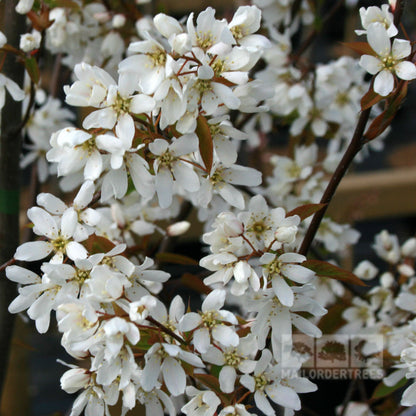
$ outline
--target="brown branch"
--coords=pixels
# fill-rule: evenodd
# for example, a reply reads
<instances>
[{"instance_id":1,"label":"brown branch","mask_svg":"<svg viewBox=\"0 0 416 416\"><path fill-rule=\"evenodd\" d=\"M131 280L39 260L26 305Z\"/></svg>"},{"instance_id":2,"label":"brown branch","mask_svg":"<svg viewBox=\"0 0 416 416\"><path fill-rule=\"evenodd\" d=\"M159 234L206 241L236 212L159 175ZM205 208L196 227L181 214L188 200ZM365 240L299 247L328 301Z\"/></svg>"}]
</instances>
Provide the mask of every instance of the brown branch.
<instances>
[{"instance_id":1,"label":"brown branch","mask_svg":"<svg viewBox=\"0 0 416 416\"><path fill-rule=\"evenodd\" d=\"M352 139L344 155L336 169L321 199L320 203L327 204L314 215L303 240L299 252L301 254L306 255L313 240L330 202L341 180L344 176L348 168L356 155L361 149L364 143L363 134L371 111L371 107L361 113Z\"/></svg>"},{"instance_id":2,"label":"brown branch","mask_svg":"<svg viewBox=\"0 0 416 416\"><path fill-rule=\"evenodd\" d=\"M12 258L19 243L19 199L20 177L19 162L21 147L21 131L20 127L22 118L22 103L14 101L7 93L5 105L2 110L1 124L0 155L0 265ZM13 328L14 318L8 311L8 306L16 295L16 285L7 279L2 271L0 277L0 390L2 393L8 365L9 354ZM19 45L19 38L21 33L25 33L25 16L15 13L16 0L6 0L2 5L3 31L10 45ZM24 68L22 63L17 61L15 56L8 55L2 70L3 74L22 87L24 76Z\"/></svg>"},{"instance_id":3,"label":"brown branch","mask_svg":"<svg viewBox=\"0 0 416 416\"><path fill-rule=\"evenodd\" d=\"M164 332L170 336L175 339L183 345L187 345L187 343L180 337L171 330L153 318L147 315L146 320L150 322L156 326Z\"/></svg>"},{"instance_id":4,"label":"brown branch","mask_svg":"<svg viewBox=\"0 0 416 416\"><path fill-rule=\"evenodd\" d=\"M403 14L406 3L406 0L397 0L394 12L394 22L395 26L398 26L400 24L401 18Z\"/></svg>"}]
</instances>

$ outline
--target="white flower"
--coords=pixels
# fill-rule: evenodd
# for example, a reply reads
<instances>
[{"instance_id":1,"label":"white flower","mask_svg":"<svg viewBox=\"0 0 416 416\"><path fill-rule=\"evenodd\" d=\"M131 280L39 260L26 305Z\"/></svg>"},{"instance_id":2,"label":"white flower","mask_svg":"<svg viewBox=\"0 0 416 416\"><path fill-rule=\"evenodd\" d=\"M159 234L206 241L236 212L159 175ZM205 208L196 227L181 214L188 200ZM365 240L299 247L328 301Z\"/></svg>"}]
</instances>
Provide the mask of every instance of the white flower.
<instances>
[{"instance_id":1,"label":"white flower","mask_svg":"<svg viewBox=\"0 0 416 416\"><path fill-rule=\"evenodd\" d=\"M40 47L41 37L41 33L35 30L31 33L27 33L20 36L20 40L19 47L25 52L29 52L33 50L37 49Z\"/></svg>"},{"instance_id":2,"label":"white flower","mask_svg":"<svg viewBox=\"0 0 416 416\"><path fill-rule=\"evenodd\" d=\"M237 320L233 313L221 309L225 301L225 291L217 289L211 292L202 303L202 312L198 313L190 312L184 315L181 320L179 327L181 331L186 332L194 330L193 341L196 349L200 352L206 352L211 344L211 337L225 346L237 346L239 342L239 337L232 327L224 323L229 323L235 325L237 324Z\"/></svg>"},{"instance_id":3,"label":"white flower","mask_svg":"<svg viewBox=\"0 0 416 416\"><path fill-rule=\"evenodd\" d=\"M17 13L21 14L25 14L29 12L32 8L34 3L34 0L19 0L18 4L17 4L15 9Z\"/></svg>"},{"instance_id":4,"label":"white flower","mask_svg":"<svg viewBox=\"0 0 416 416\"><path fill-rule=\"evenodd\" d=\"M4 107L6 95L6 89L15 101L21 101L25 98L25 94L23 90L19 87L17 83L12 80L4 75L0 73L0 111Z\"/></svg>"},{"instance_id":5,"label":"white flower","mask_svg":"<svg viewBox=\"0 0 416 416\"><path fill-rule=\"evenodd\" d=\"M62 263L64 258L64 253L73 260L87 257L87 250L77 241L73 241L78 222L77 212L72 208L68 208L62 215L59 222L46 211L38 207L33 207L28 210L28 217L33 222L34 226L33 230L35 234L46 237L49 241L37 241L24 243L18 247L14 256L17 260L28 261L32 261L39 260L46 257L52 252L56 253L50 262Z\"/></svg>"},{"instance_id":6,"label":"white flower","mask_svg":"<svg viewBox=\"0 0 416 416\"><path fill-rule=\"evenodd\" d=\"M266 253L261 256L260 261L263 268L263 276L265 280L265 287L270 281L275 294L280 302L285 306L292 306L294 301L294 295L292 289L288 284L285 279L291 280L294 282L304 284L310 282L315 275L313 271L304 267L299 264L305 261L306 257L296 253L284 253L279 256L272 253Z\"/></svg>"},{"instance_id":7,"label":"white flower","mask_svg":"<svg viewBox=\"0 0 416 416\"><path fill-rule=\"evenodd\" d=\"M377 22L383 24L386 30L389 37L393 37L397 35L398 31L394 23L394 18L393 14L389 10L389 5L383 4L380 8L376 6L371 6L367 8L361 7L359 11L362 25L365 30L355 30L356 34L359 35L366 34L369 26Z\"/></svg>"},{"instance_id":8,"label":"white flower","mask_svg":"<svg viewBox=\"0 0 416 416\"><path fill-rule=\"evenodd\" d=\"M215 393L211 391L201 391L192 386L188 386L186 389L186 394L189 396L194 396L188 403L181 408L181 411L187 415L192 416L213 416L217 408L221 402Z\"/></svg>"},{"instance_id":9,"label":"white flower","mask_svg":"<svg viewBox=\"0 0 416 416\"><path fill-rule=\"evenodd\" d=\"M153 142L149 144L149 149L156 157L154 168L156 174L155 183L156 191L161 208L166 208L170 206L172 202L173 187L173 183L176 182L186 190L192 192L199 189L199 179L193 168L183 157L198 150L198 140L196 134L191 134L182 136L178 139L169 144L166 140L161 139L157 139Z\"/></svg>"},{"instance_id":10,"label":"white flower","mask_svg":"<svg viewBox=\"0 0 416 416\"><path fill-rule=\"evenodd\" d=\"M382 96L387 96L394 90L394 75L404 80L411 80L416 78L416 67L414 63L402 59L409 56L411 52L411 45L409 41L400 39L394 39L392 45L384 25L377 23L369 25L367 32L367 38L370 45L378 56L366 55L361 55L360 64L368 72L373 75L377 74L374 81L374 91Z\"/></svg>"},{"instance_id":11,"label":"white flower","mask_svg":"<svg viewBox=\"0 0 416 416\"><path fill-rule=\"evenodd\" d=\"M156 386L159 375L161 373L167 388L173 396L177 396L185 392L186 384L186 374L179 360L182 360L195 367L203 368L204 364L199 357L192 353L182 350L179 346L166 343L154 343L145 355L146 363L143 372L142 386L145 391L150 391Z\"/></svg>"},{"instance_id":12,"label":"white flower","mask_svg":"<svg viewBox=\"0 0 416 416\"><path fill-rule=\"evenodd\" d=\"M370 280L374 278L377 275L378 271L377 267L374 266L374 264L367 260L363 260L356 266L353 272L355 274L360 278L363 280Z\"/></svg>"}]
</instances>

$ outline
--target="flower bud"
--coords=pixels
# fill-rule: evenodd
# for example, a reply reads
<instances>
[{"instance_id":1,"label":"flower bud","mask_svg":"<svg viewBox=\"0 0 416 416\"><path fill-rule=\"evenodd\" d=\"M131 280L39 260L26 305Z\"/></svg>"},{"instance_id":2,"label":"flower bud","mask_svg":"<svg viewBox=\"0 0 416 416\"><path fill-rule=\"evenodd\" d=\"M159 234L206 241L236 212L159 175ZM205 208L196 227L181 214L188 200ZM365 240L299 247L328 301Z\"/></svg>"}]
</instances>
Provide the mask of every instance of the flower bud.
<instances>
[{"instance_id":1,"label":"flower bud","mask_svg":"<svg viewBox=\"0 0 416 416\"><path fill-rule=\"evenodd\" d=\"M175 223L168 226L166 230L167 235L172 237L174 236L178 236L185 233L189 230L191 224L187 221L182 221Z\"/></svg>"},{"instance_id":2,"label":"flower bud","mask_svg":"<svg viewBox=\"0 0 416 416\"><path fill-rule=\"evenodd\" d=\"M3 32L1 30L0 33L0 48L1 48L7 43L7 39Z\"/></svg>"},{"instance_id":3,"label":"flower bud","mask_svg":"<svg viewBox=\"0 0 416 416\"><path fill-rule=\"evenodd\" d=\"M377 275L378 271L377 267L374 266L374 264L367 260L363 260L356 266L354 270L354 274L357 275L360 279L365 280L370 280L374 278Z\"/></svg>"},{"instance_id":4,"label":"flower bud","mask_svg":"<svg viewBox=\"0 0 416 416\"><path fill-rule=\"evenodd\" d=\"M35 30L31 33L27 33L20 36L20 41L19 45L20 49L24 51L25 52L29 52L33 50L38 49L40 46L41 38L41 34L37 31Z\"/></svg>"},{"instance_id":5,"label":"flower bud","mask_svg":"<svg viewBox=\"0 0 416 416\"><path fill-rule=\"evenodd\" d=\"M391 272L386 272L381 275L380 280L382 287L386 288L390 288L393 285L394 281L394 277Z\"/></svg>"},{"instance_id":6,"label":"flower bud","mask_svg":"<svg viewBox=\"0 0 416 416\"><path fill-rule=\"evenodd\" d=\"M90 375L88 374L86 369L80 368L74 368L65 372L60 379L61 389L70 394L74 393L82 388L85 388L88 384L90 379Z\"/></svg>"},{"instance_id":7,"label":"flower bud","mask_svg":"<svg viewBox=\"0 0 416 416\"><path fill-rule=\"evenodd\" d=\"M292 244L295 241L298 228L296 227L298 226L286 226L278 227L274 235L277 240L282 243Z\"/></svg>"},{"instance_id":8,"label":"flower bud","mask_svg":"<svg viewBox=\"0 0 416 416\"><path fill-rule=\"evenodd\" d=\"M408 257L416 257L416 238L410 238L402 245L401 249L403 256Z\"/></svg>"},{"instance_id":9,"label":"flower bud","mask_svg":"<svg viewBox=\"0 0 416 416\"><path fill-rule=\"evenodd\" d=\"M124 26L126 22L126 17L122 14L117 14L113 17L112 22L112 24L113 28L120 28Z\"/></svg>"}]
</instances>

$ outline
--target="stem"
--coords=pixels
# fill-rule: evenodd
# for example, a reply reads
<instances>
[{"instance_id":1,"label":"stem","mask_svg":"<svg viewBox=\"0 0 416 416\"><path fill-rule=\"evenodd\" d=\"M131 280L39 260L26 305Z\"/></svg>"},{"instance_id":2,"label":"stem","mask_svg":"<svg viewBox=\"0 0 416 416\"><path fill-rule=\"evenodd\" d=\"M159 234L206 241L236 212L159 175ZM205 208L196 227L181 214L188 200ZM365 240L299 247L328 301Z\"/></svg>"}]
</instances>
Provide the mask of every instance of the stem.
<instances>
[{"instance_id":1,"label":"stem","mask_svg":"<svg viewBox=\"0 0 416 416\"><path fill-rule=\"evenodd\" d=\"M321 199L320 203L327 204L315 214L306 233L300 248L299 251L300 254L306 255L313 240L330 202L339 184L357 153L360 151L364 143L363 136L365 128L371 112L371 107L362 112L358 121L356 127L353 137L344 155L336 169Z\"/></svg>"},{"instance_id":2,"label":"stem","mask_svg":"<svg viewBox=\"0 0 416 416\"><path fill-rule=\"evenodd\" d=\"M14 101L10 95L6 93L6 100L1 119L0 158L0 265L12 258L19 243L19 198L20 178L19 161L21 146L21 131L20 127L22 118L22 103ZM3 391L5 377L7 370L14 318L8 311L8 306L16 294L15 284L7 279L2 271L0 277L0 332L0 392ZM15 13L16 2L12 0L7 0L2 4L3 30L10 45L18 45L20 33L25 33L25 16ZM19 85L23 85L24 71L23 65L17 61L15 57L8 55L3 68L2 73L14 81Z\"/></svg>"},{"instance_id":3,"label":"stem","mask_svg":"<svg viewBox=\"0 0 416 416\"><path fill-rule=\"evenodd\" d=\"M180 337L168 328L153 318L149 316L145 318L147 319L146 320L152 323L159 328L164 332L170 336L175 339L183 345L187 345L187 343Z\"/></svg>"},{"instance_id":4,"label":"stem","mask_svg":"<svg viewBox=\"0 0 416 416\"><path fill-rule=\"evenodd\" d=\"M396 6L394 12L394 22L395 26L398 26L400 23L403 12L406 4L406 0L397 0Z\"/></svg>"}]
</instances>

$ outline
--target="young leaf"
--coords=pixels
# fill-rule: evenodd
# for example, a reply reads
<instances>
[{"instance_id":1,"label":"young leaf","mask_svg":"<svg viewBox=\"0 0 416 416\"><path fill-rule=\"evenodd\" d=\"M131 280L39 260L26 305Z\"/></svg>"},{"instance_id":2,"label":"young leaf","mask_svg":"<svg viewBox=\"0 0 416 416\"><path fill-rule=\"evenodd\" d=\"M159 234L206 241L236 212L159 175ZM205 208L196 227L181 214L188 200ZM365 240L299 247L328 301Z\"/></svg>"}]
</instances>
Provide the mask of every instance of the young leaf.
<instances>
[{"instance_id":1,"label":"young leaf","mask_svg":"<svg viewBox=\"0 0 416 416\"><path fill-rule=\"evenodd\" d=\"M374 399L379 399L387 396L391 394L402 387L405 386L408 381L405 377L404 378L399 381L399 382L392 386L387 386L382 382L379 383L375 389L373 393L371 398Z\"/></svg>"},{"instance_id":2,"label":"young leaf","mask_svg":"<svg viewBox=\"0 0 416 416\"><path fill-rule=\"evenodd\" d=\"M26 58L24 62L26 70L27 70L28 74L35 85L38 84L40 77L39 69L37 61L34 57L28 57L30 58Z\"/></svg>"},{"instance_id":3,"label":"young leaf","mask_svg":"<svg viewBox=\"0 0 416 416\"><path fill-rule=\"evenodd\" d=\"M294 209L286 214L286 217L297 215L300 217L301 221L313 215L320 210L326 206L328 204L308 204L301 206Z\"/></svg>"},{"instance_id":4,"label":"young leaf","mask_svg":"<svg viewBox=\"0 0 416 416\"><path fill-rule=\"evenodd\" d=\"M109 251L115 247L115 246L116 245L106 238L92 234L88 239L83 242L83 244L90 254L105 253Z\"/></svg>"},{"instance_id":5,"label":"young leaf","mask_svg":"<svg viewBox=\"0 0 416 416\"><path fill-rule=\"evenodd\" d=\"M203 281L197 276L193 274L189 273L186 273L182 275L180 280L182 285L193 290L194 291L198 293L205 294L209 294L211 291L211 289L203 283Z\"/></svg>"},{"instance_id":6,"label":"young leaf","mask_svg":"<svg viewBox=\"0 0 416 416\"><path fill-rule=\"evenodd\" d=\"M343 45L353 50L361 55L375 55L375 53L371 47L367 42L342 42L342 46Z\"/></svg>"},{"instance_id":7,"label":"young leaf","mask_svg":"<svg viewBox=\"0 0 416 416\"><path fill-rule=\"evenodd\" d=\"M367 143L380 135L385 129L389 127L396 114L399 109L402 102L407 94L407 82L404 82L398 89L395 95L390 98L387 103L386 108L380 115L375 118L367 130L364 135Z\"/></svg>"},{"instance_id":8,"label":"young leaf","mask_svg":"<svg viewBox=\"0 0 416 416\"><path fill-rule=\"evenodd\" d=\"M342 281L348 283L361 286L366 286L366 284L362 281L355 275L351 272L340 268L330 263L323 261L313 259L311 260L307 260L301 264L305 267L315 272L318 276L331 278Z\"/></svg>"},{"instance_id":9,"label":"young leaf","mask_svg":"<svg viewBox=\"0 0 416 416\"><path fill-rule=\"evenodd\" d=\"M206 168L209 173L212 167L213 161L213 142L211 133L208 122L204 116L199 115L197 119L197 124L196 133L199 139L199 147L200 153Z\"/></svg>"},{"instance_id":10,"label":"young leaf","mask_svg":"<svg viewBox=\"0 0 416 416\"><path fill-rule=\"evenodd\" d=\"M362 97L361 102L361 110L363 111L373 106L384 99L386 98L374 92L373 88L370 88L368 92Z\"/></svg>"},{"instance_id":11,"label":"young leaf","mask_svg":"<svg viewBox=\"0 0 416 416\"><path fill-rule=\"evenodd\" d=\"M169 263L185 265L198 265L198 262L192 258L184 255L181 255L173 253L163 252L164 253L160 253L156 254L156 259L161 263Z\"/></svg>"}]
</instances>

